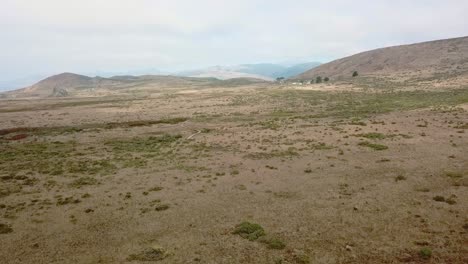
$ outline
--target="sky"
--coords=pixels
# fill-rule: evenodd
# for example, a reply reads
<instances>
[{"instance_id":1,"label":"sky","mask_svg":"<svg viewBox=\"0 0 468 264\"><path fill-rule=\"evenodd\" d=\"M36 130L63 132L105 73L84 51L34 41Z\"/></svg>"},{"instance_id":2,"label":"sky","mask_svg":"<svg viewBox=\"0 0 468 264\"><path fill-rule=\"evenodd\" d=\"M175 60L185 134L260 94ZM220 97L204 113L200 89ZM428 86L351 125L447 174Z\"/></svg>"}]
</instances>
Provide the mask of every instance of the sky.
<instances>
[{"instance_id":1,"label":"sky","mask_svg":"<svg viewBox=\"0 0 468 264\"><path fill-rule=\"evenodd\" d=\"M302 0L236 0L232 1L206 0L45 0L0 0L0 89L12 89L14 85L53 74L64 72L72 72L90 75L109 72L155 71L172 72L218 65L229 65L268 62L274 63L315 61L326 62L362 51L381 47L468 35L468 0L354 0L350 1L338 0L324 1Z\"/></svg>"}]
</instances>

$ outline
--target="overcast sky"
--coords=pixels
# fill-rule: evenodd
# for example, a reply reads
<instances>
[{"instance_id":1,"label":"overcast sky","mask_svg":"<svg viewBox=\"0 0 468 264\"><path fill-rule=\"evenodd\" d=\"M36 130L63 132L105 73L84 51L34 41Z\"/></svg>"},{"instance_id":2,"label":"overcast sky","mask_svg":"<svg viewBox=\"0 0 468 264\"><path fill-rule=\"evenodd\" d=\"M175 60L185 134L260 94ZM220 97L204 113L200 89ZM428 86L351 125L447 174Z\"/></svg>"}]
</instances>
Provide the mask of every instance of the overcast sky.
<instances>
[{"instance_id":1,"label":"overcast sky","mask_svg":"<svg viewBox=\"0 0 468 264\"><path fill-rule=\"evenodd\" d=\"M244 63L299 61L318 61L325 62L361 51L386 46L468 35L468 0L345 0L325 1L301 0L235 0L231 1L209 0L44 0L0 0L0 81L4 82L29 76L37 76L63 72L91 73L101 71L114 72L156 68L165 71L174 71L216 65L230 65Z\"/></svg>"}]
</instances>

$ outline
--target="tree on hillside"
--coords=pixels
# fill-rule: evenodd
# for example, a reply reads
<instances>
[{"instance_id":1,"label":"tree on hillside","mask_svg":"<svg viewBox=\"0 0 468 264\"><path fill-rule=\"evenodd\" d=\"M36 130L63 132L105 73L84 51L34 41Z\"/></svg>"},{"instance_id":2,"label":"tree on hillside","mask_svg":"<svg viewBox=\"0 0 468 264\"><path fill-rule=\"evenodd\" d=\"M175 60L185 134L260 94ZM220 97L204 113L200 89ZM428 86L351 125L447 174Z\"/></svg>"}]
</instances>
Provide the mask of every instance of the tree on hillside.
<instances>
[{"instance_id":1,"label":"tree on hillside","mask_svg":"<svg viewBox=\"0 0 468 264\"><path fill-rule=\"evenodd\" d=\"M322 82L322 78L323 77L320 76L316 77L316 79L315 83L321 83Z\"/></svg>"},{"instance_id":2,"label":"tree on hillside","mask_svg":"<svg viewBox=\"0 0 468 264\"><path fill-rule=\"evenodd\" d=\"M326 76L324 79L324 82L328 82L329 80L328 76L327 78Z\"/></svg>"},{"instance_id":3,"label":"tree on hillside","mask_svg":"<svg viewBox=\"0 0 468 264\"><path fill-rule=\"evenodd\" d=\"M276 81L282 81L286 78L284 77L278 77L277 76Z\"/></svg>"},{"instance_id":4,"label":"tree on hillside","mask_svg":"<svg viewBox=\"0 0 468 264\"><path fill-rule=\"evenodd\" d=\"M357 77L359 75L357 71L354 71L352 75L352 77Z\"/></svg>"}]
</instances>

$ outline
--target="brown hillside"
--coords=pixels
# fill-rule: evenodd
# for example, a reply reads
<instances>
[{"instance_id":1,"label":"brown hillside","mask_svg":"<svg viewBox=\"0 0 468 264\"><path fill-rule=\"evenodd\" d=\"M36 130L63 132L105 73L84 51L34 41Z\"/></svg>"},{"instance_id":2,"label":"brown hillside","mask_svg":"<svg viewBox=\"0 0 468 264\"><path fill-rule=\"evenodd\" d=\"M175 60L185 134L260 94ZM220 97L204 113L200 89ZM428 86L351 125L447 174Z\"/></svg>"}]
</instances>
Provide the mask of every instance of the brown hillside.
<instances>
[{"instance_id":1,"label":"brown hillside","mask_svg":"<svg viewBox=\"0 0 468 264\"><path fill-rule=\"evenodd\" d=\"M298 75L293 79L312 79L318 76L327 77L334 79L350 77L354 71L358 71L360 75L386 75L401 74L424 75L447 74L466 74L468 71L468 37L461 37L452 39L440 40L407 45L397 46L378 49L361 53L340 59L327 63Z\"/></svg>"}]
</instances>

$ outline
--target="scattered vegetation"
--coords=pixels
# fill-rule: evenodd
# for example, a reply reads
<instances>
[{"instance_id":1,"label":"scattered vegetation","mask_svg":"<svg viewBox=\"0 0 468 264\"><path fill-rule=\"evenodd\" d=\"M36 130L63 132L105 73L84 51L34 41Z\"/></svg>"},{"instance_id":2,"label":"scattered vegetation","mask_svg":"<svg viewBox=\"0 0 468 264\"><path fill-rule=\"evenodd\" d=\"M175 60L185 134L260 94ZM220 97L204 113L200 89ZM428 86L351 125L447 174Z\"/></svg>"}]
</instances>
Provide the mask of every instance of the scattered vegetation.
<instances>
[{"instance_id":1,"label":"scattered vegetation","mask_svg":"<svg viewBox=\"0 0 468 264\"><path fill-rule=\"evenodd\" d=\"M372 143L367 141L362 142L358 143L359 146L363 146L379 151L388 149L388 147L384 145Z\"/></svg>"},{"instance_id":2,"label":"scattered vegetation","mask_svg":"<svg viewBox=\"0 0 468 264\"><path fill-rule=\"evenodd\" d=\"M104 127L108 129L124 127L132 127L149 126L157 124L176 124L187 121L189 119L187 118L182 117L178 117L176 118L172 118L156 120L142 120L136 121L120 122L116 122L106 123Z\"/></svg>"},{"instance_id":3,"label":"scattered vegetation","mask_svg":"<svg viewBox=\"0 0 468 264\"><path fill-rule=\"evenodd\" d=\"M133 254L128 257L127 260L130 261L158 261L162 260L166 258L170 255L167 250L159 246L153 246L137 254Z\"/></svg>"},{"instance_id":4,"label":"scattered vegetation","mask_svg":"<svg viewBox=\"0 0 468 264\"><path fill-rule=\"evenodd\" d=\"M367 125L365 122L356 120L355 120L354 120L348 124L353 125L364 126L368 126Z\"/></svg>"},{"instance_id":5,"label":"scattered vegetation","mask_svg":"<svg viewBox=\"0 0 468 264\"><path fill-rule=\"evenodd\" d=\"M76 204L81 202L81 200L72 197L72 196L64 198L60 196L60 197L57 198L57 202L56 205L61 206L59 205Z\"/></svg>"},{"instance_id":6,"label":"scattered vegetation","mask_svg":"<svg viewBox=\"0 0 468 264\"><path fill-rule=\"evenodd\" d=\"M266 236L259 239L259 242L266 244L268 249L278 249L280 250L285 248L286 246L286 244L280 239L276 237L272 237Z\"/></svg>"},{"instance_id":7,"label":"scattered vegetation","mask_svg":"<svg viewBox=\"0 0 468 264\"><path fill-rule=\"evenodd\" d=\"M176 131L170 125L186 122L188 118L176 118L95 124L62 128L54 132L49 128L19 128L0 130L0 197L13 194L0 209L3 217L13 219L16 214L28 206L43 211L37 213L38 218L50 207L68 205L65 211L76 213L92 213L95 209L86 203L103 198L111 210L125 210L130 206L138 206L142 213L177 209L177 203L164 204L159 200L147 201L158 197L163 198L175 191L196 190L200 189L210 195L209 187L229 183L226 190L231 191L233 187L245 194L265 198L263 193L255 193L263 188L281 188L285 185L273 186L266 179L272 175L282 184L294 175L284 175L289 171L311 173L308 177L336 177L335 173L327 168L336 165L339 171L349 168L340 180L346 186L337 194L347 208L346 199L372 188L352 178L355 168L367 176L367 167L353 161L353 153L358 149L354 136L365 138L358 145L376 150L385 150L389 147L374 142L385 143L398 135L403 137L396 128L406 130L405 124L411 122L397 119L387 121L375 115L392 111L415 109L432 105L448 105L468 102L468 91L464 90L445 90L438 92L408 91L401 92L385 91L370 93L333 91L325 93L298 89L293 91L271 89L254 98L262 109L250 108L244 113L234 112L221 114L216 111L230 102L227 97L217 98L215 108L206 107L200 110L214 122L206 125L215 129L199 129L206 124L183 128L184 134L196 128L203 133L192 140L184 140L181 134L159 134L163 131ZM244 222L235 227L232 233L248 240L260 242L270 249L284 249L287 245L282 239L265 233L264 227L254 223ZM461 115L452 117L454 121L442 119L460 112L452 112L427 119L434 125L426 132L430 137L432 130L442 127L439 121L446 122L449 129L466 129ZM126 190L117 196L118 191L104 189L105 194L91 192L94 197L90 200L83 190L70 190L65 187L82 188L102 183L109 178L114 186L125 185ZM411 175L411 184L421 183L422 188L415 191L427 192L434 191L434 181L424 181L422 175L411 170L386 180L399 182L408 179L403 175ZM167 252L157 246L129 256L128 261L156 261L166 258ZM267 192L269 201L287 205L287 199L298 197L306 199L308 194L287 188L290 192ZM450 144L458 144L459 149L451 149L442 156L451 155L449 161L457 164L464 160L461 153L464 136L453 130ZM446 189L442 196L433 196L434 201L454 204L463 200L457 186L455 190ZM371 170L397 166L404 163L393 152L386 152L391 159L383 158L378 161L386 164L370 164ZM138 180L129 183L135 184L132 195L120 173L115 177L110 175L122 168L149 167L141 170L122 170ZM305 254L295 254L295 249L283 251L285 260L295 263L310 263L309 257ZM441 174L443 180L464 184L465 171L452 171ZM45 188L53 193L65 193L64 197L56 196L47 204L39 194L39 188ZM414 196L415 204L419 204L428 194L421 193ZM10 226L0 223L0 233L12 232ZM156 180L168 189L156 194L162 187L147 184ZM105 142L99 142L111 134L120 136ZM257 160L274 159L267 162L252 162L241 157ZM223 149L231 150L229 155L216 155ZM242 167L242 177L231 178L225 174L237 175ZM382 130L381 126L394 121L399 123L395 126L389 125ZM421 257L429 258L433 253L428 249L429 253L420 253ZM461 197L447 196L445 192L455 192ZM252 113L251 120L245 122L248 110ZM217 126L213 123L220 120L230 120ZM337 150L310 153L314 150L333 149ZM301 160L291 163L286 160L293 157ZM330 185L330 192L336 192L338 187ZM76 138L83 141L64 141L68 138ZM439 209L444 204L434 203L435 207ZM70 222L75 223L77 218L70 216ZM26 140L11 141L7 139L22 138ZM417 216L422 222L428 216ZM412 131L404 132L414 135L420 133ZM115 128L123 128L118 131L106 131ZM180 108L192 108L192 105L184 106ZM83 135L67 135L79 132ZM459 220L455 228L461 228ZM454 213L459 206L453 206ZM159 128L156 124L166 124ZM75 207L83 199L83 204ZM137 128L154 125L150 128ZM410 129L416 129L413 124Z\"/></svg>"},{"instance_id":8,"label":"scattered vegetation","mask_svg":"<svg viewBox=\"0 0 468 264\"><path fill-rule=\"evenodd\" d=\"M294 261L298 264L309 264L310 262L310 257L307 255L301 252L295 252L293 256Z\"/></svg>"},{"instance_id":9,"label":"scattered vegetation","mask_svg":"<svg viewBox=\"0 0 468 264\"><path fill-rule=\"evenodd\" d=\"M134 138L131 140L115 140L106 142L106 145L112 147L113 151L126 153L131 152L147 152L160 153L162 149L171 146L171 144L177 141L183 137L179 134L173 135L167 134L159 136L153 136L146 138Z\"/></svg>"},{"instance_id":10,"label":"scattered vegetation","mask_svg":"<svg viewBox=\"0 0 468 264\"><path fill-rule=\"evenodd\" d=\"M455 198L454 196L447 198L446 198L442 196L438 195L433 197L433 200L439 202L444 202L451 205L456 204L456 200L453 198Z\"/></svg>"},{"instance_id":11,"label":"scattered vegetation","mask_svg":"<svg viewBox=\"0 0 468 264\"><path fill-rule=\"evenodd\" d=\"M294 147L291 147L286 150L282 151L283 150L276 150L269 152L260 152L250 153L244 156L248 158L256 160L265 159L269 159L277 157L292 157L300 155Z\"/></svg>"},{"instance_id":12,"label":"scattered vegetation","mask_svg":"<svg viewBox=\"0 0 468 264\"><path fill-rule=\"evenodd\" d=\"M363 118L372 116L378 114L396 111L402 111L435 106L449 106L461 104L468 102L468 89L455 89L451 90L431 91L396 91L388 90L379 93L357 92L345 92L333 93L318 91L297 90L271 91L269 100L276 104L283 104L287 103L289 107L303 109L304 114L296 116L302 119L331 117L342 118ZM322 105L320 109L315 108ZM310 114L311 110L314 113Z\"/></svg>"},{"instance_id":13,"label":"scattered vegetation","mask_svg":"<svg viewBox=\"0 0 468 264\"><path fill-rule=\"evenodd\" d=\"M385 135L381 133L371 132L372 133L358 134L354 135L354 136L367 138L370 139L385 139L386 137Z\"/></svg>"},{"instance_id":14,"label":"scattered vegetation","mask_svg":"<svg viewBox=\"0 0 468 264\"><path fill-rule=\"evenodd\" d=\"M69 133L73 133L82 132L83 130L104 129L126 128L146 126L149 126L157 124L176 124L184 122L188 120L188 118L182 117L178 117L174 118L171 118L155 120L141 120L120 122L98 123L84 124L77 126L59 126L51 127L53 126L43 127L17 127L5 129L0 129L0 136L4 136L10 134L16 133L17 135L13 136L10 140L17 140L25 138L29 136L29 134L38 135L57 135Z\"/></svg>"},{"instance_id":15,"label":"scattered vegetation","mask_svg":"<svg viewBox=\"0 0 468 264\"><path fill-rule=\"evenodd\" d=\"M73 181L70 185L72 187L79 188L83 186L90 185L94 185L98 184L98 181L95 179L91 177L81 177Z\"/></svg>"},{"instance_id":16,"label":"scattered vegetation","mask_svg":"<svg viewBox=\"0 0 468 264\"><path fill-rule=\"evenodd\" d=\"M43 142L28 142L13 144L3 145L0 154L0 171L7 172L13 174L36 172L41 174L56 175L62 175L66 173L77 174L110 174L117 169L109 160L95 157L78 152L78 147L77 143L73 141L63 142L58 141L50 142L45 141Z\"/></svg>"}]
</instances>

